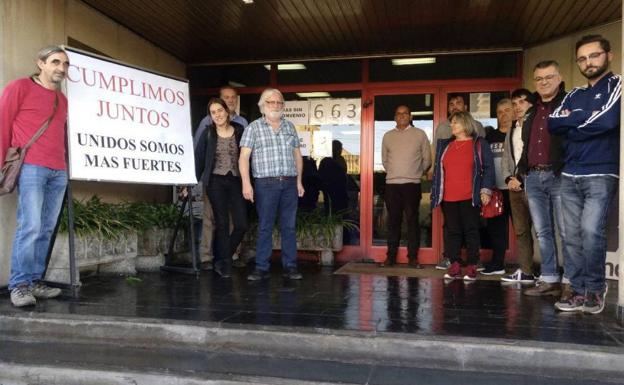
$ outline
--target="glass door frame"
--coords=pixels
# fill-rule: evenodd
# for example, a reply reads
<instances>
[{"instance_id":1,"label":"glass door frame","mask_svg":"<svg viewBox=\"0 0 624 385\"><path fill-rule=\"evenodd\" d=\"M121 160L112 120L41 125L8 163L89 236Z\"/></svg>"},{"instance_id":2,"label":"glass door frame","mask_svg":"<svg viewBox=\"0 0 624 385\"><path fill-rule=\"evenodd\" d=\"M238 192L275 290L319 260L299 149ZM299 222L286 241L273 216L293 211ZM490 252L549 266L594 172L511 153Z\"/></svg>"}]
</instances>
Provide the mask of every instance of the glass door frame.
<instances>
[{"instance_id":1,"label":"glass door frame","mask_svg":"<svg viewBox=\"0 0 624 385\"><path fill-rule=\"evenodd\" d=\"M366 84L362 92L362 107L360 175L361 186L360 209L360 246L356 248L360 258L354 256L355 250L347 250L339 255L338 259L343 261L365 258L380 262L386 258L386 246L373 246L373 203L374 127L374 102L376 96L422 94L432 94L434 99L434 113L433 120L434 132L439 123L446 119L448 94L455 92L467 93L472 92L484 92L511 91L522 86L520 79L466 79L395 83L384 83ZM421 248L419 252L419 262L426 264L436 264L442 251L442 218L440 209L436 208L432 214L432 248ZM509 250L515 250L515 238L510 234ZM400 247L399 256L406 255L406 247Z\"/></svg>"}]
</instances>

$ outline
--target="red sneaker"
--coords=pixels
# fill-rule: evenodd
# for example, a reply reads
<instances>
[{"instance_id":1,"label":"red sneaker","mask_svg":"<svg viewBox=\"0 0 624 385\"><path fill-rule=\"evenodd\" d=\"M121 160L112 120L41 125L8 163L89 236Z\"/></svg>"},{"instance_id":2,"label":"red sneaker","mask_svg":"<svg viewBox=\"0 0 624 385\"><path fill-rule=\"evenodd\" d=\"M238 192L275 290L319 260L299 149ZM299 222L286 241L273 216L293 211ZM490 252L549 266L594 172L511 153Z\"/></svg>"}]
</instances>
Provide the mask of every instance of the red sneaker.
<instances>
[{"instance_id":1,"label":"red sneaker","mask_svg":"<svg viewBox=\"0 0 624 385\"><path fill-rule=\"evenodd\" d=\"M444 276L445 279L461 279L461 266L459 262L453 262L448 269L446 274Z\"/></svg>"},{"instance_id":2,"label":"red sneaker","mask_svg":"<svg viewBox=\"0 0 624 385\"><path fill-rule=\"evenodd\" d=\"M466 273L463 278L464 280L469 281L475 281L477 276L477 266L473 264L469 265L468 265L466 269Z\"/></svg>"}]
</instances>

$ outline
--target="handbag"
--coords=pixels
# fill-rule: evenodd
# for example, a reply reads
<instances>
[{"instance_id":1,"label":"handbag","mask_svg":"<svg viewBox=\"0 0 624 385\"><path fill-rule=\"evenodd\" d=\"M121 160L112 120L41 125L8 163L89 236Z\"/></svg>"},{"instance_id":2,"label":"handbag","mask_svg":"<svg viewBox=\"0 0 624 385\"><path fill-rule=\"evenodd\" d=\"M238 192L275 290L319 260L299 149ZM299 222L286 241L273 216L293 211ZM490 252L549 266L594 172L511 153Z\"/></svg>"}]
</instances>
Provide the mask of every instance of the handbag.
<instances>
[{"instance_id":1,"label":"handbag","mask_svg":"<svg viewBox=\"0 0 624 385\"><path fill-rule=\"evenodd\" d=\"M487 205L481 205L481 216L484 218L493 218L503 214L504 209L503 202L503 196L502 192L498 189L493 189L492 194L489 201ZM481 149L481 145L480 141L477 141L477 151L481 165L481 173L483 173L483 165Z\"/></svg>"},{"instance_id":2,"label":"handbag","mask_svg":"<svg viewBox=\"0 0 624 385\"><path fill-rule=\"evenodd\" d=\"M484 218L492 218L503 214L504 209L503 204L503 195L501 191L495 188L492 192L491 198L487 205L481 205L481 216Z\"/></svg>"},{"instance_id":3,"label":"handbag","mask_svg":"<svg viewBox=\"0 0 624 385\"><path fill-rule=\"evenodd\" d=\"M27 151L34 143L45 131L54 117L58 106L58 93L56 95L52 114L46 120L25 146L21 147L9 147L7 150L6 156L0 172L0 196L11 193L13 192L16 186L24 159Z\"/></svg>"}]
</instances>

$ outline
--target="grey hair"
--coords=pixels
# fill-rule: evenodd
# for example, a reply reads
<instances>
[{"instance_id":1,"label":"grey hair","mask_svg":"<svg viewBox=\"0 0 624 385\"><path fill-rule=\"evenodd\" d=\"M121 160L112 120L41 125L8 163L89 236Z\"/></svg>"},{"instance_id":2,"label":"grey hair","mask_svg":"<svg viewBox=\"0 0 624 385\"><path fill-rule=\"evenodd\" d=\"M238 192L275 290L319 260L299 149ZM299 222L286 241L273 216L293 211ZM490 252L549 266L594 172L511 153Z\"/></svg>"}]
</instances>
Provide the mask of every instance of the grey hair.
<instances>
[{"instance_id":1,"label":"grey hair","mask_svg":"<svg viewBox=\"0 0 624 385\"><path fill-rule=\"evenodd\" d=\"M54 54L59 53L67 54L64 48L60 46L56 45L51 45L43 48L38 51L36 59L37 59L37 63L40 61L46 62L49 57ZM39 72L40 74L40 69L37 64L37 75Z\"/></svg>"},{"instance_id":2,"label":"grey hair","mask_svg":"<svg viewBox=\"0 0 624 385\"><path fill-rule=\"evenodd\" d=\"M459 111L461 112L456 112L452 114L449 118L449 122L455 119L462 125L467 136L474 136L476 132L477 123L470 113L466 111Z\"/></svg>"},{"instance_id":3,"label":"grey hair","mask_svg":"<svg viewBox=\"0 0 624 385\"><path fill-rule=\"evenodd\" d=\"M277 93L280 97L283 102L284 100L283 94L277 89L273 88L268 88L263 91L261 95L258 103L259 109L262 114L264 114L264 109L266 100L272 95Z\"/></svg>"}]
</instances>

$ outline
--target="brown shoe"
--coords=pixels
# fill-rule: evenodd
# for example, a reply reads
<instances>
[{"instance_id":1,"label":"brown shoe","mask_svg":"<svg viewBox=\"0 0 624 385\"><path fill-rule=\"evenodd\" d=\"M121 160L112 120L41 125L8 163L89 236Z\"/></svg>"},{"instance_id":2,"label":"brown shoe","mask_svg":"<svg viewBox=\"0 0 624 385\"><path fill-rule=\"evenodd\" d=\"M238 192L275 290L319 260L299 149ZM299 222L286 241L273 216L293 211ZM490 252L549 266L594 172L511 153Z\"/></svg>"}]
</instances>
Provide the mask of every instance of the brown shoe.
<instances>
[{"instance_id":1,"label":"brown shoe","mask_svg":"<svg viewBox=\"0 0 624 385\"><path fill-rule=\"evenodd\" d=\"M569 283L562 283L561 286L561 298L559 302L566 302L574 296L574 294Z\"/></svg>"},{"instance_id":2,"label":"brown shoe","mask_svg":"<svg viewBox=\"0 0 624 385\"><path fill-rule=\"evenodd\" d=\"M524 294L528 296L559 296L561 293L561 286L559 282L553 283L547 283L542 281L538 281L535 286L524 291Z\"/></svg>"}]
</instances>

